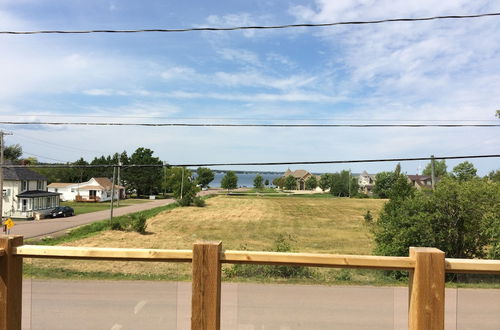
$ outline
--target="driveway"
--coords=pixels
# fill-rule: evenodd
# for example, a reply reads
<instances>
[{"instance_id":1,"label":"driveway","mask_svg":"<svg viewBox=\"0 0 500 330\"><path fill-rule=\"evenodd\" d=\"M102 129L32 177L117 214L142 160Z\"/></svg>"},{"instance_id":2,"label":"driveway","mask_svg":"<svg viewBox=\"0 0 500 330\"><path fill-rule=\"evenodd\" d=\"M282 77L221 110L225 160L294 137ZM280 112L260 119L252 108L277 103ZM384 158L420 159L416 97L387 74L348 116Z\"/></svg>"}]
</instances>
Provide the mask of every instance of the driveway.
<instances>
[{"instance_id":1,"label":"driveway","mask_svg":"<svg viewBox=\"0 0 500 330\"><path fill-rule=\"evenodd\" d=\"M65 234L68 229L76 227L105 219L109 219L110 214L110 210L106 210L83 214L65 218L46 219L35 221L19 221L15 222L15 226L11 228L10 233L12 235L23 235L25 239L28 238L41 238L47 236L55 236ZM163 199L118 208L114 208L113 213L114 216L118 216L167 205L176 202L172 199Z\"/></svg>"}]
</instances>

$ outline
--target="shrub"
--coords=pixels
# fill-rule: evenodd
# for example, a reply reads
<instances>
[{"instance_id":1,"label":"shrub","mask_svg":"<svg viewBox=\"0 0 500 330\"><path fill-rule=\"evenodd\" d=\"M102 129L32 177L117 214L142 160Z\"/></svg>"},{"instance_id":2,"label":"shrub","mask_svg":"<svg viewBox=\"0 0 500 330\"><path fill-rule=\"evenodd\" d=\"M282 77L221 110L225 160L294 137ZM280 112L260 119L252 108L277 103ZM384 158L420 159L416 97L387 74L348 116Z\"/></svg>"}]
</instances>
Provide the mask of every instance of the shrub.
<instances>
[{"instance_id":1,"label":"shrub","mask_svg":"<svg viewBox=\"0 0 500 330\"><path fill-rule=\"evenodd\" d=\"M373 221L373 217L370 212L369 209L364 216L364 219L366 223L372 223Z\"/></svg>"},{"instance_id":2,"label":"shrub","mask_svg":"<svg viewBox=\"0 0 500 330\"><path fill-rule=\"evenodd\" d=\"M204 201L203 199L199 197L195 197L193 203L194 201L194 205L198 207L205 207L206 205L205 199Z\"/></svg>"},{"instance_id":3,"label":"shrub","mask_svg":"<svg viewBox=\"0 0 500 330\"><path fill-rule=\"evenodd\" d=\"M287 278L311 278L314 274L312 270L306 267L300 266L285 266L263 265L236 264L231 267L225 268L224 272L227 277L264 277ZM287 237L281 234L279 234L275 241L275 246L273 250L275 252L291 252L292 248L290 242L293 240L291 236ZM242 245L239 249L246 250L246 246Z\"/></svg>"},{"instance_id":4,"label":"shrub","mask_svg":"<svg viewBox=\"0 0 500 330\"><path fill-rule=\"evenodd\" d=\"M137 216L134 216L132 219L131 226L134 231L139 233L142 234L146 233L147 221L146 215L141 214Z\"/></svg>"}]
</instances>

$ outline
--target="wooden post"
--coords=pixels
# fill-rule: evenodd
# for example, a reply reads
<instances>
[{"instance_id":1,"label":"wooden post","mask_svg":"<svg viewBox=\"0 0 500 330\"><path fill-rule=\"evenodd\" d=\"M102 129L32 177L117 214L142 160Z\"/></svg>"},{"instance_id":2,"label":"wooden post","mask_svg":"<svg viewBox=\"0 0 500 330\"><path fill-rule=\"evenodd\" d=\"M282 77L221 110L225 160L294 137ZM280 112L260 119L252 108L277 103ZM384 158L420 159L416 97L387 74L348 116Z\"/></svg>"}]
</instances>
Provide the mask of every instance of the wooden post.
<instances>
[{"instance_id":1,"label":"wooden post","mask_svg":"<svg viewBox=\"0 0 500 330\"><path fill-rule=\"evenodd\" d=\"M192 271L192 305L191 330L220 330L220 325L221 286L221 265L220 258L222 247L222 242L202 242L194 244L193 248Z\"/></svg>"},{"instance_id":2,"label":"wooden post","mask_svg":"<svg viewBox=\"0 0 500 330\"><path fill-rule=\"evenodd\" d=\"M410 247L410 257L415 260L415 270L410 272L409 295L409 330L431 329L436 330L444 330L445 298L445 253L435 248L424 248Z\"/></svg>"},{"instance_id":3,"label":"wooden post","mask_svg":"<svg viewBox=\"0 0 500 330\"><path fill-rule=\"evenodd\" d=\"M0 249L5 249L5 255L0 257L0 330L21 330L22 310L22 274L23 258L12 254L12 248L23 245L23 236L2 236L0 239Z\"/></svg>"}]
</instances>

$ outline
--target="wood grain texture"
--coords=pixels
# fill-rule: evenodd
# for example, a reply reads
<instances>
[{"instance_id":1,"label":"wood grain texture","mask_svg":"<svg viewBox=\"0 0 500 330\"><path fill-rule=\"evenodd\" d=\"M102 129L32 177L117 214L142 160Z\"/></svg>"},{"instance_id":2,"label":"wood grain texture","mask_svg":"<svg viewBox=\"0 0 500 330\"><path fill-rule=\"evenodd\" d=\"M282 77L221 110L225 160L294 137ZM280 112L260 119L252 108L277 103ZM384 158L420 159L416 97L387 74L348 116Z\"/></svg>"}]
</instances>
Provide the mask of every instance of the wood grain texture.
<instances>
[{"instance_id":1,"label":"wood grain texture","mask_svg":"<svg viewBox=\"0 0 500 330\"><path fill-rule=\"evenodd\" d=\"M0 249L4 249L5 254L0 257L0 330L21 330L22 310L22 270L23 262L22 258L14 255L13 252L14 248L23 244L23 237L19 236L2 236L0 239Z\"/></svg>"},{"instance_id":2,"label":"wood grain texture","mask_svg":"<svg viewBox=\"0 0 500 330\"><path fill-rule=\"evenodd\" d=\"M410 257L415 260L415 269L411 272L409 292L409 330L415 330L429 329L436 330L444 330L445 300L445 256L444 252L434 248L412 248L410 250Z\"/></svg>"},{"instance_id":3,"label":"wood grain texture","mask_svg":"<svg viewBox=\"0 0 500 330\"><path fill-rule=\"evenodd\" d=\"M222 242L202 242L194 244L193 249L192 274L192 307L191 330L220 330L220 325L221 286L221 267L220 258L222 247Z\"/></svg>"},{"instance_id":4,"label":"wood grain texture","mask_svg":"<svg viewBox=\"0 0 500 330\"><path fill-rule=\"evenodd\" d=\"M191 262L192 254L192 250L173 250L151 249L136 249L114 248L79 247L57 246L46 246L24 245L14 249L14 254L19 256L35 258L81 259L104 260L139 261L158 261L181 262Z\"/></svg>"}]
</instances>

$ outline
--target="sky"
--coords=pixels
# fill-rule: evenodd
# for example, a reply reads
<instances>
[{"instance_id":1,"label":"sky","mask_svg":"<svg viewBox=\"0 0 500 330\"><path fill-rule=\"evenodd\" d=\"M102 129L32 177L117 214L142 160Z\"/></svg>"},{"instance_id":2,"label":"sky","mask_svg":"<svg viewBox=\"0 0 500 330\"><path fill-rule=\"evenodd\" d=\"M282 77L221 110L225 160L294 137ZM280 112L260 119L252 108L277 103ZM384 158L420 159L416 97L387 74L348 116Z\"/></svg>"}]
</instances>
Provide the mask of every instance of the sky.
<instances>
[{"instance_id":1,"label":"sky","mask_svg":"<svg viewBox=\"0 0 500 330\"><path fill-rule=\"evenodd\" d=\"M499 123L494 114L500 107L500 16L487 18L312 28L210 32L61 35L0 35L0 121L116 122L131 123L347 124L450 123L477 124ZM196 163L310 161L499 154L500 128L244 128L64 126L35 125L31 126L0 125L0 129L12 133L5 138L6 145L21 143L25 157L37 157L41 162L72 161L125 151L130 154L139 147L151 148L157 157L171 164ZM0 31L170 28L217 27L310 23L444 15L466 15L500 11L500 2L477 0L407 0L298 1L292 0L206 1L0 0ZM289 166L317 172L333 172L348 168L355 172L366 170L370 173L394 169L395 162L308 166ZM500 168L500 158L472 160L481 176ZM425 162L402 162L402 170L414 175L425 167ZM285 171L288 165L261 167L232 167L236 169ZM449 170L461 161L449 160Z\"/></svg>"}]
</instances>

